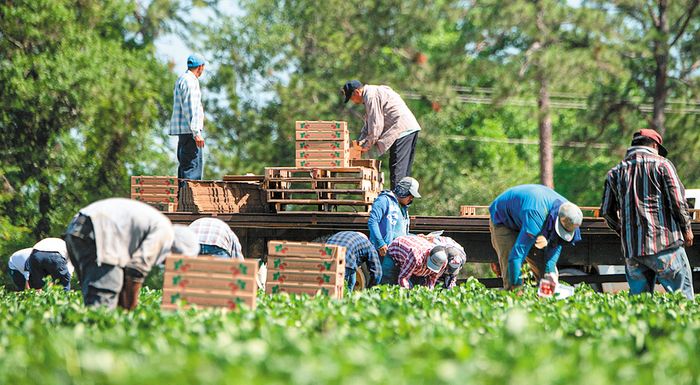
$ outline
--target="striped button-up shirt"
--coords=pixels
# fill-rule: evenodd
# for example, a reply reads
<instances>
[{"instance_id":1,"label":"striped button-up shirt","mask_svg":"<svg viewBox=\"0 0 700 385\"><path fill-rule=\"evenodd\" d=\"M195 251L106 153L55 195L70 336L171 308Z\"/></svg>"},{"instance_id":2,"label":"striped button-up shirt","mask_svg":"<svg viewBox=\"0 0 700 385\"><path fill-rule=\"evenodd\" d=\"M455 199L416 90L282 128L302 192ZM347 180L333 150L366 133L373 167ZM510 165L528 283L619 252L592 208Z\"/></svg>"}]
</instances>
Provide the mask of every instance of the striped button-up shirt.
<instances>
[{"instance_id":1,"label":"striped button-up shirt","mask_svg":"<svg viewBox=\"0 0 700 385\"><path fill-rule=\"evenodd\" d=\"M204 119L204 114L201 99L201 93L198 78L189 70L177 79L174 89L173 104L173 112L171 118L169 135L191 134L197 136L202 134Z\"/></svg>"},{"instance_id":2,"label":"striped button-up shirt","mask_svg":"<svg viewBox=\"0 0 700 385\"><path fill-rule=\"evenodd\" d=\"M621 237L623 253L626 258L630 258L653 255L665 250L680 246L683 242L683 232L692 226L685 197L685 189L679 178L672 162L661 156L653 148L638 146L629 148L625 159L609 171L606 180L601 212L610 228L617 232Z\"/></svg>"},{"instance_id":3,"label":"striped button-up shirt","mask_svg":"<svg viewBox=\"0 0 700 385\"><path fill-rule=\"evenodd\" d=\"M368 287L378 284L382 273L381 263L377 251L366 236L360 232L348 231L342 231L330 236L324 243L346 247L346 268L353 269L357 269L362 263L366 263L369 270L370 280Z\"/></svg>"},{"instance_id":4,"label":"striped button-up shirt","mask_svg":"<svg viewBox=\"0 0 700 385\"><path fill-rule=\"evenodd\" d=\"M240 259L244 259L239 240L235 234L226 223L221 220L214 218L199 218L190 224L190 229L197 235L199 243L202 244L217 246L228 252L232 258Z\"/></svg>"},{"instance_id":5,"label":"striped button-up shirt","mask_svg":"<svg viewBox=\"0 0 700 385\"><path fill-rule=\"evenodd\" d=\"M435 246L433 242L423 237L413 235L397 237L388 247L388 254L394 261L399 272L398 277L398 282L401 287L406 288L410 288L410 279L412 276L425 277L425 283L429 288L433 288L438 279L446 270L446 265L437 273L428 269L426 263L431 250Z\"/></svg>"}]
</instances>

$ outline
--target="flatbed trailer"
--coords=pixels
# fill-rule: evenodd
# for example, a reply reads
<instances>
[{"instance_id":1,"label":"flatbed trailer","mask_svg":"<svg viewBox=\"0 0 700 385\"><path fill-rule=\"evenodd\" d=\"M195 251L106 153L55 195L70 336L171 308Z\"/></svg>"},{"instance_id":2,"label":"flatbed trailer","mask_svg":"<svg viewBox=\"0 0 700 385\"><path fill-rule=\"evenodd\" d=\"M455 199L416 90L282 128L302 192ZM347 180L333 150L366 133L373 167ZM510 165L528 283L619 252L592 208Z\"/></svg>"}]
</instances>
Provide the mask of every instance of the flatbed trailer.
<instances>
[{"instance_id":1,"label":"flatbed trailer","mask_svg":"<svg viewBox=\"0 0 700 385\"><path fill-rule=\"evenodd\" d=\"M215 217L227 222L240 239L244 255L254 258L262 258L266 256L266 243L270 240L310 241L320 236L344 230L367 232L368 213L336 213L332 212L235 214L204 214L177 212L165 213L173 223L188 224L201 217ZM565 246L559 259L559 268L575 268L588 275L561 278L571 283L586 282L590 283L613 282L625 282L623 274L598 276L595 266L600 265L623 265L620 238L608 228L603 219L586 217L581 226L582 241L574 247ZM487 216L411 216L410 232L415 233L426 233L443 229L445 235L451 237L463 246L467 254L467 263L497 263L497 257L491 245L489 229L489 220ZM696 221L692 223L693 232L698 240L695 245L686 249L692 267L700 267L700 222ZM501 285L500 278L481 279L488 287L497 287Z\"/></svg>"}]
</instances>

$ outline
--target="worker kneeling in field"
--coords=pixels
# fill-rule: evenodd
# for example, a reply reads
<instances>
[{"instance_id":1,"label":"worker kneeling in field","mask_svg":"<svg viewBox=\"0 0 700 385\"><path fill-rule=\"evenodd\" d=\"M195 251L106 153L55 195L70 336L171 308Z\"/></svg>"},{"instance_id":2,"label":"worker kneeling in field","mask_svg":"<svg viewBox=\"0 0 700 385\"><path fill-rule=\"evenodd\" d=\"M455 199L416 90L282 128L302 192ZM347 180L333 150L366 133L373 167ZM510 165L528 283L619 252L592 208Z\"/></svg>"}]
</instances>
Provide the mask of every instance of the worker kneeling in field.
<instances>
[{"instance_id":1,"label":"worker kneeling in field","mask_svg":"<svg viewBox=\"0 0 700 385\"><path fill-rule=\"evenodd\" d=\"M497 197L490 205L490 231L492 244L498 256L501 274L505 288L511 290L522 285L521 272L523 261L527 260L537 279L546 279L552 281L555 285L559 282L556 264L562 249L562 242L575 243L581 239L579 227L582 222L582 212L578 207L550 188L542 185L528 184L510 188ZM545 249L543 258L532 258L528 256L533 245L539 249Z\"/></svg>"},{"instance_id":2,"label":"worker kneeling in field","mask_svg":"<svg viewBox=\"0 0 700 385\"><path fill-rule=\"evenodd\" d=\"M382 273L382 268L378 253L369 240L363 233L352 231L343 231L315 240L316 242L346 247L346 256L345 279L349 292L354 289L356 282L356 273L363 263L366 263L369 271L369 280L366 284L366 288L377 285L381 281Z\"/></svg>"},{"instance_id":3,"label":"worker kneeling in field","mask_svg":"<svg viewBox=\"0 0 700 385\"><path fill-rule=\"evenodd\" d=\"M448 264L448 259L445 247L434 245L432 241L425 238L413 235L397 237L389 246L388 251L388 257L392 259L394 263L394 268L390 271L383 272L391 278L382 282L393 284L397 284L404 288L411 288L414 283L426 286L432 289L438 280L446 271Z\"/></svg>"},{"instance_id":4,"label":"worker kneeling in field","mask_svg":"<svg viewBox=\"0 0 700 385\"><path fill-rule=\"evenodd\" d=\"M32 247L32 251L25 264L25 269L29 274L28 282L30 288L37 289L42 289L44 286L44 278L50 276L53 280L57 280L62 287L66 290L70 290L70 282L74 269L67 256L66 244L64 240L59 238L47 238L38 242Z\"/></svg>"},{"instance_id":5,"label":"worker kneeling in field","mask_svg":"<svg viewBox=\"0 0 700 385\"><path fill-rule=\"evenodd\" d=\"M68 226L66 238L68 253L76 268L81 285L85 306L106 306L113 310L117 305L129 311L137 306L141 285L153 266L163 262L171 252L188 256L196 256L199 251L199 245L194 234L185 226L177 225L173 226L167 217L149 205L133 200L121 198L111 198L95 202L80 210Z\"/></svg>"},{"instance_id":6,"label":"worker kneeling in field","mask_svg":"<svg viewBox=\"0 0 700 385\"><path fill-rule=\"evenodd\" d=\"M8 261L8 272L15 286L17 291L22 291L28 288L29 271L26 268L26 262L32 252L32 248L26 248L17 251L11 255Z\"/></svg>"},{"instance_id":7,"label":"worker kneeling in field","mask_svg":"<svg viewBox=\"0 0 700 385\"><path fill-rule=\"evenodd\" d=\"M225 258L244 259L240 242L237 236L225 222L216 218L199 218L189 225L190 230L197 236L200 247L199 255L208 255Z\"/></svg>"},{"instance_id":8,"label":"worker kneeling in field","mask_svg":"<svg viewBox=\"0 0 700 385\"><path fill-rule=\"evenodd\" d=\"M409 218L408 209L414 198L421 198L418 190L419 184L413 177L404 177L393 190L386 190L381 192L378 197L374 200L368 221L368 225L371 242L382 259L382 268L384 272L394 269L393 262L390 258L385 257L387 253L389 244L396 238L408 234L410 223ZM382 283L386 283L383 279Z\"/></svg>"}]
</instances>

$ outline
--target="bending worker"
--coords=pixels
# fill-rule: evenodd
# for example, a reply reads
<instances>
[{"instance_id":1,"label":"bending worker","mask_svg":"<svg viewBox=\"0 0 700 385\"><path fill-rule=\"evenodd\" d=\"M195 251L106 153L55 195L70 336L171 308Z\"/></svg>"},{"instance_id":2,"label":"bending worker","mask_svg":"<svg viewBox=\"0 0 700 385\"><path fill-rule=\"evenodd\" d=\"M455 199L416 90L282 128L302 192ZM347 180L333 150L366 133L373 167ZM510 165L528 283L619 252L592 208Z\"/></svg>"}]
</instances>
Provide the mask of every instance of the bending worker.
<instances>
[{"instance_id":1,"label":"bending worker","mask_svg":"<svg viewBox=\"0 0 700 385\"><path fill-rule=\"evenodd\" d=\"M317 240L317 242L346 247L345 268L345 273L344 277L349 291L354 289L356 282L356 275L362 264L366 262L369 272L369 280L366 284L366 288L374 286L380 283L382 275L382 269L380 259L378 253L369 240L363 233L352 231L341 231L330 236ZM362 274L361 269L359 274Z\"/></svg>"},{"instance_id":2,"label":"bending worker","mask_svg":"<svg viewBox=\"0 0 700 385\"><path fill-rule=\"evenodd\" d=\"M400 96L394 90L387 86L364 85L357 80L351 80L344 85L341 91L346 104L350 99L355 104L364 104L366 113L365 120L359 139L359 143L364 153L376 147L376 157L383 155L388 149L390 153L390 169L391 189L395 188L401 179L411 174L418 134L421 128L415 117Z\"/></svg>"},{"instance_id":3,"label":"bending worker","mask_svg":"<svg viewBox=\"0 0 700 385\"><path fill-rule=\"evenodd\" d=\"M200 247L199 255L209 255L224 258L244 259L240 242L237 236L225 222L217 218L210 218L204 217L193 221L189 226L190 230L197 236Z\"/></svg>"},{"instance_id":4,"label":"bending worker","mask_svg":"<svg viewBox=\"0 0 700 385\"><path fill-rule=\"evenodd\" d=\"M550 188L542 185L528 184L510 188L497 197L490 205L490 231L492 244L498 256L504 288L511 290L522 285L521 268L526 258L537 279L546 278L558 283L557 261L561 252L563 242L574 243L580 240L580 226L582 222L582 212L578 207ZM532 258L528 256L533 245L545 252L543 257Z\"/></svg>"},{"instance_id":5,"label":"bending worker","mask_svg":"<svg viewBox=\"0 0 700 385\"><path fill-rule=\"evenodd\" d=\"M403 288L409 288L413 287L412 280L418 284L426 286L432 289L438 280L446 271L448 258L444 247L435 245L431 240L413 235L397 237L390 245L388 250L389 256L395 263L395 268L398 272L398 280L390 283L397 284Z\"/></svg>"},{"instance_id":6,"label":"bending worker","mask_svg":"<svg viewBox=\"0 0 700 385\"><path fill-rule=\"evenodd\" d=\"M142 283L154 265L162 263L171 252L188 256L198 256L199 246L195 235L186 226L178 225L173 226L168 218L153 207L139 201L122 198L111 198L95 202L80 210L68 226L66 238L68 253L76 268L81 285L85 306L105 306L113 310L117 305L130 311L136 307Z\"/></svg>"}]
</instances>

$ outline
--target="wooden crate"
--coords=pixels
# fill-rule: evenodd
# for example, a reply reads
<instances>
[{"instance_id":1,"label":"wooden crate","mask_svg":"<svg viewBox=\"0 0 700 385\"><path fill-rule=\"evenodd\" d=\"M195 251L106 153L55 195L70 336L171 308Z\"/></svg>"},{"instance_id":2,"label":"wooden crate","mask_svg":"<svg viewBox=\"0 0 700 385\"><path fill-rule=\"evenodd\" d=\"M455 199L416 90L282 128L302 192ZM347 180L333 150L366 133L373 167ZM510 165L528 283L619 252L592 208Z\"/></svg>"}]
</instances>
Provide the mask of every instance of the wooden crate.
<instances>
[{"instance_id":1,"label":"wooden crate","mask_svg":"<svg viewBox=\"0 0 700 385\"><path fill-rule=\"evenodd\" d=\"M282 293L295 294L305 294L310 296L325 295L336 299L340 299L343 297L344 283L338 283L334 285L318 285L298 283L273 283L266 286L266 294L278 294Z\"/></svg>"},{"instance_id":2,"label":"wooden crate","mask_svg":"<svg viewBox=\"0 0 700 385\"><path fill-rule=\"evenodd\" d=\"M157 203L174 204L178 204L178 198L177 194L175 195L148 194L147 194L132 194L130 199L132 199L146 203Z\"/></svg>"},{"instance_id":3,"label":"wooden crate","mask_svg":"<svg viewBox=\"0 0 700 385\"><path fill-rule=\"evenodd\" d=\"M318 272L344 272L345 267L345 263L344 259L330 259L303 257L297 257L275 256L268 256L267 262L268 270L273 269L277 271L295 271Z\"/></svg>"},{"instance_id":4,"label":"wooden crate","mask_svg":"<svg viewBox=\"0 0 700 385\"><path fill-rule=\"evenodd\" d=\"M349 163L349 159L345 158L337 159L301 159L297 158L295 161L295 167L314 167L325 168L344 167L348 167Z\"/></svg>"},{"instance_id":5,"label":"wooden crate","mask_svg":"<svg viewBox=\"0 0 700 385\"><path fill-rule=\"evenodd\" d=\"M242 305L255 309L257 289L256 279L258 270L258 264L256 260L247 261L204 256L195 258L180 256L170 256L166 261L163 294L163 309L174 309L181 305L188 307L195 305L203 307L221 307L229 309L236 309Z\"/></svg>"},{"instance_id":6,"label":"wooden crate","mask_svg":"<svg viewBox=\"0 0 700 385\"><path fill-rule=\"evenodd\" d=\"M281 241L272 240L268 242L268 256L295 257L305 257L329 259L339 258L344 260L345 256L346 248L342 246L319 243L305 242Z\"/></svg>"},{"instance_id":7,"label":"wooden crate","mask_svg":"<svg viewBox=\"0 0 700 385\"><path fill-rule=\"evenodd\" d=\"M138 185L147 186L178 186L178 178L174 176L131 176L131 185L133 186Z\"/></svg>"},{"instance_id":8,"label":"wooden crate","mask_svg":"<svg viewBox=\"0 0 700 385\"><path fill-rule=\"evenodd\" d=\"M184 212L207 213L264 213L269 211L265 192L261 185L255 183L243 182L199 181L186 181L180 193L180 203L179 210Z\"/></svg>"},{"instance_id":9,"label":"wooden crate","mask_svg":"<svg viewBox=\"0 0 700 385\"><path fill-rule=\"evenodd\" d=\"M297 271L280 271L268 270L267 276L266 285L273 284L283 284L291 282L297 283L310 284L321 286L326 285L334 285L344 280L344 272L319 272Z\"/></svg>"},{"instance_id":10,"label":"wooden crate","mask_svg":"<svg viewBox=\"0 0 700 385\"><path fill-rule=\"evenodd\" d=\"M331 130L327 131L297 131L294 138L298 141L340 141L349 142L349 134L347 130Z\"/></svg>"},{"instance_id":11,"label":"wooden crate","mask_svg":"<svg viewBox=\"0 0 700 385\"><path fill-rule=\"evenodd\" d=\"M178 193L178 186L163 186L141 185L131 185L131 196L140 195L172 195L176 196Z\"/></svg>"},{"instance_id":12,"label":"wooden crate","mask_svg":"<svg viewBox=\"0 0 700 385\"><path fill-rule=\"evenodd\" d=\"M317 141L307 141L301 140L296 142L296 150L318 151L323 150L329 151L336 150L348 150L350 147L349 142L344 140Z\"/></svg>"},{"instance_id":13,"label":"wooden crate","mask_svg":"<svg viewBox=\"0 0 700 385\"><path fill-rule=\"evenodd\" d=\"M461 205L460 208L460 216L471 216L484 217L488 217L489 213L488 210L489 206L479 206Z\"/></svg>"},{"instance_id":14,"label":"wooden crate","mask_svg":"<svg viewBox=\"0 0 700 385\"><path fill-rule=\"evenodd\" d=\"M339 149L337 150L296 150L296 159L298 160L302 159L331 160L340 160L344 159L348 157L348 150Z\"/></svg>"},{"instance_id":15,"label":"wooden crate","mask_svg":"<svg viewBox=\"0 0 700 385\"><path fill-rule=\"evenodd\" d=\"M295 121L295 131L328 131L343 130L347 130L347 122L343 121Z\"/></svg>"}]
</instances>

